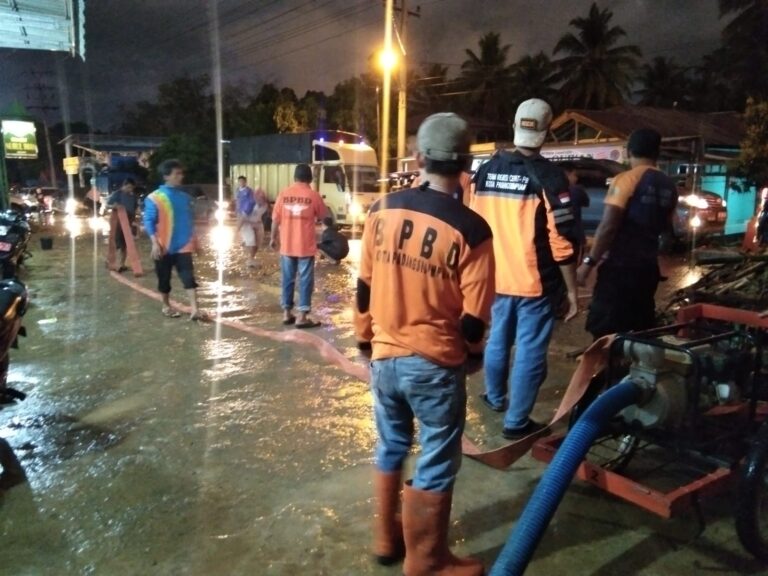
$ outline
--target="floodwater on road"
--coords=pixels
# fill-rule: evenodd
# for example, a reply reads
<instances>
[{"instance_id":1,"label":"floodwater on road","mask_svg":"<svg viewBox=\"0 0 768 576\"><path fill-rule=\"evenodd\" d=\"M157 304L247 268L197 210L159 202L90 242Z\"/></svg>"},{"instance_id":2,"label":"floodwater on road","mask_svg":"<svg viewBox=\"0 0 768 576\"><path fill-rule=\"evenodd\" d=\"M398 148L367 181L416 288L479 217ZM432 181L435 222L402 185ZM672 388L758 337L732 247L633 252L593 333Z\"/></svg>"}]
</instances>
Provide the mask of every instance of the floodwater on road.
<instances>
[{"instance_id":1,"label":"floodwater on road","mask_svg":"<svg viewBox=\"0 0 768 576\"><path fill-rule=\"evenodd\" d=\"M52 251L36 251L23 275L33 298L25 323L29 334L11 354L10 385L30 395L23 403L0 407L0 438L7 440L26 473L27 482L11 487L0 485L0 574L335 575L400 574L400 567L375 568L368 555L371 497L371 455L375 439L367 384L330 365L311 347L261 338L235 330L162 317L158 303L112 279L104 268L105 244L88 232L74 241L58 230ZM713 503L707 510L709 526L702 535L693 516L665 522L576 482L568 493L527 574L638 574L765 573L738 545L726 503ZM456 487L451 536L457 552L478 554L490 568L543 469L542 464L527 457L503 473L466 459ZM279 271L275 254L264 253L260 269L248 270L230 227L217 245L226 247L217 255L212 241L197 264L203 305L213 315L280 332ZM338 267L318 261L314 313L325 325L316 332L356 362L366 363L355 348L350 313L357 261L353 258ZM536 414L547 419L558 403L574 365L563 353L589 341L581 326L560 327L553 343L549 381L542 391ZM470 377L467 433L481 445L500 446L501 416L484 411L476 397L482 390L482 374ZM146 241L141 242L146 276L136 280L149 289L154 285ZM185 301L177 279L174 294Z\"/></svg>"}]
</instances>

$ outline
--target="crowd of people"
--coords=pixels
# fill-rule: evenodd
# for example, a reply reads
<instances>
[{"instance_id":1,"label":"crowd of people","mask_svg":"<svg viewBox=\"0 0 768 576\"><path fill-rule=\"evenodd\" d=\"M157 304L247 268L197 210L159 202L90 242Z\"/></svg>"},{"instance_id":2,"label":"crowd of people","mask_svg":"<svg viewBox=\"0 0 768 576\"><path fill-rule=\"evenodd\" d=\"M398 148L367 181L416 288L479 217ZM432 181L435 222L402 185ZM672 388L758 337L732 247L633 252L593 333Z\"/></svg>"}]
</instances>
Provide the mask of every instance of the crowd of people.
<instances>
[{"instance_id":1,"label":"crowd of people","mask_svg":"<svg viewBox=\"0 0 768 576\"><path fill-rule=\"evenodd\" d=\"M454 482L461 463L461 444L466 408L465 362L468 348L483 339L490 327L484 354L485 391L480 398L491 411L504 412L503 437L513 441L540 432L545 426L530 417L547 372L547 352L557 314L570 322L579 312L577 289L600 266L586 327L595 338L615 332L645 329L653 325L654 295L660 275L657 260L658 235L670 227L678 195L674 183L656 167L662 137L652 130L637 130L626 144L631 168L614 179L607 194L605 212L591 248L587 248L578 212L587 203L573 178L539 154L552 119L551 107L539 98L522 102L515 116L514 151L499 151L474 174L470 208L456 199L462 176L470 166L468 125L455 114L437 114L426 119L419 129L417 161L422 174L417 188L389 194L372 206L365 227L356 301L358 340L372 340L371 385L377 434L374 480L375 512L373 553L379 564L391 564L404 560L404 576L477 576L485 573L481 561L455 557L449 550L447 538ZM414 440L417 420L420 451L412 477L403 482L403 466Z\"/></svg>"},{"instance_id":2,"label":"crowd of people","mask_svg":"<svg viewBox=\"0 0 768 576\"><path fill-rule=\"evenodd\" d=\"M604 214L591 247L587 247L579 212L590 200L577 184L572 167L558 167L539 154L552 120L551 107L541 99L522 102L515 116L514 150L499 150L469 178L470 136L466 122L454 113L433 114L418 128L416 160L421 174L414 187L386 195L372 205L365 221L355 302L357 340L371 348L371 386L377 435L374 481L375 511L373 555L384 566L404 560L404 576L473 576L483 574L483 564L474 558L456 558L448 548L448 531L454 483L461 464L461 443L467 404L465 361L469 350L488 337L484 352L484 391L480 399L489 410L504 413L501 435L512 442L542 431L546 425L531 418L540 388L546 378L548 348L557 316L568 322L580 312L576 287L585 285L596 268L597 278L585 328L595 337L654 326L654 297L659 279L658 236L670 227L677 200L676 184L656 167L662 137L647 128L633 132L626 145L631 168L615 177L607 193ZM306 163L295 167L294 184L281 192L273 208L269 245L280 254L283 325L310 329L321 324L310 316L316 254L336 264L350 251L345 237L336 230L317 191L312 188L313 172ZM171 272L175 267L191 303L191 320L204 318L198 308L192 255L198 248L191 200L181 189L183 165L170 159L159 166L164 184L146 198L143 222L150 239L164 316L178 317L169 299ZM269 207L265 193L240 176L236 196L237 228L252 267L264 237L263 218ZM411 479L403 478L404 463L415 440L416 421L420 451ZM130 182L109 201L135 211ZM323 222L322 239L317 243L316 222Z\"/></svg>"}]
</instances>

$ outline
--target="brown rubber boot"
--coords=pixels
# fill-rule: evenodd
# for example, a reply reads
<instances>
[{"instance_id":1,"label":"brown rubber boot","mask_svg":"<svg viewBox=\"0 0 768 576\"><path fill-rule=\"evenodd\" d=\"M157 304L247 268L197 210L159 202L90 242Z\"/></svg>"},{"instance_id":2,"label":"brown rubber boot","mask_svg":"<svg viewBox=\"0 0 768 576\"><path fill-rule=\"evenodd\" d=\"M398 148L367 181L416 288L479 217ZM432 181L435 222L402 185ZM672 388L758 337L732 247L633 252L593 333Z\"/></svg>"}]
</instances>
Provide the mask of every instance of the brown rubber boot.
<instances>
[{"instance_id":1,"label":"brown rubber boot","mask_svg":"<svg viewBox=\"0 0 768 576\"><path fill-rule=\"evenodd\" d=\"M401 471L391 472L384 472L376 470L374 474L374 530L373 553L378 565L389 566L403 560L405 551L402 523L399 511L400 505Z\"/></svg>"},{"instance_id":2,"label":"brown rubber boot","mask_svg":"<svg viewBox=\"0 0 768 576\"><path fill-rule=\"evenodd\" d=\"M403 501L403 525L406 549L406 554L403 572L404 576L483 576L484 570L482 563L474 558L457 558L449 551L447 539L452 499L452 492L431 492L415 489L406 484L404 488Z\"/></svg>"}]
</instances>

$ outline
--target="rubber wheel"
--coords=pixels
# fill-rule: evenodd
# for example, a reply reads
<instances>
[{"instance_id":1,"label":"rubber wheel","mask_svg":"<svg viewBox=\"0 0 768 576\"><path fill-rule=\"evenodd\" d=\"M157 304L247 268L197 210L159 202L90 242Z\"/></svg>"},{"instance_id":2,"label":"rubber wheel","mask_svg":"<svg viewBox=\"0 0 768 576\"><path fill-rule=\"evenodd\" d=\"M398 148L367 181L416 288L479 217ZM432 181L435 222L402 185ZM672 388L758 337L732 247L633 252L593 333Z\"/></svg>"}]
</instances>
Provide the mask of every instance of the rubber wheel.
<instances>
[{"instance_id":1,"label":"rubber wheel","mask_svg":"<svg viewBox=\"0 0 768 576\"><path fill-rule=\"evenodd\" d=\"M760 560L768 562L768 421L760 427L741 468L735 520L737 533L744 548Z\"/></svg>"}]
</instances>

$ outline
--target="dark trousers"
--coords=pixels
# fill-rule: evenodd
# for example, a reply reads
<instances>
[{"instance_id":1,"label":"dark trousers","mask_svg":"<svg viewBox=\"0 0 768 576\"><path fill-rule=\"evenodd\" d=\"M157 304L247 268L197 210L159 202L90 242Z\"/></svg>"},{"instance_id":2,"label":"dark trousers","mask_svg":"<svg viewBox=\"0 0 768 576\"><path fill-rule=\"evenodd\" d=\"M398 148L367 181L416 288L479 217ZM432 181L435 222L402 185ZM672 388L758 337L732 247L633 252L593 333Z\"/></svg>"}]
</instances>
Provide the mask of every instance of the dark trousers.
<instances>
[{"instance_id":1,"label":"dark trousers","mask_svg":"<svg viewBox=\"0 0 768 576\"><path fill-rule=\"evenodd\" d=\"M182 282L184 289L188 290L198 288L194 275L193 257L191 253L178 253L176 254L167 254L155 261L155 268L158 280L158 291L163 294L167 294L171 292L171 286L170 282L173 268L176 268L177 273Z\"/></svg>"},{"instance_id":2,"label":"dark trousers","mask_svg":"<svg viewBox=\"0 0 768 576\"><path fill-rule=\"evenodd\" d=\"M628 266L615 264L608 261L600 266L586 323L586 330L592 334L595 339L610 334L650 329L655 326L655 293L660 279L659 266L653 263Z\"/></svg>"}]
</instances>

